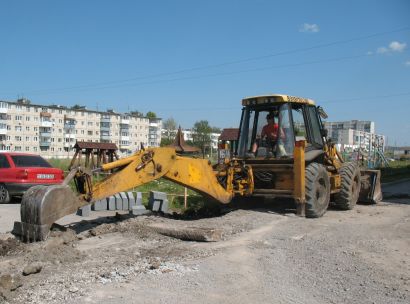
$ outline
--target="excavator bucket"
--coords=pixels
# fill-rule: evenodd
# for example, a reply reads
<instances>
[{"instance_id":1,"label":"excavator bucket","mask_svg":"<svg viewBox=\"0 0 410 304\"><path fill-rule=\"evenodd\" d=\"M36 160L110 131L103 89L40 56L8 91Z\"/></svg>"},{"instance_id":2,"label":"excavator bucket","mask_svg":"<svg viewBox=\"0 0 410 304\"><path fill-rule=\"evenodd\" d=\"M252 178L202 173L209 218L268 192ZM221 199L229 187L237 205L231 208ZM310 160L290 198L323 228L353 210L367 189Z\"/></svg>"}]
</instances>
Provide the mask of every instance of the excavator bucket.
<instances>
[{"instance_id":1,"label":"excavator bucket","mask_svg":"<svg viewBox=\"0 0 410 304\"><path fill-rule=\"evenodd\" d=\"M59 219L68 214L74 213L74 212L85 203L80 201L68 185L61 185L43 186L39 185L31 188L25 193L22 199L20 211L21 215L21 222L15 222L12 233L19 237L25 241L43 241L48 237L50 230L52 224Z\"/></svg>"},{"instance_id":2,"label":"excavator bucket","mask_svg":"<svg viewBox=\"0 0 410 304\"><path fill-rule=\"evenodd\" d=\"M361 170L361 188L359 197L359 201L367 203L375 204L381 201L382 199L381 183L380 182L381 170Z\"/></svg>"}]
</instances>

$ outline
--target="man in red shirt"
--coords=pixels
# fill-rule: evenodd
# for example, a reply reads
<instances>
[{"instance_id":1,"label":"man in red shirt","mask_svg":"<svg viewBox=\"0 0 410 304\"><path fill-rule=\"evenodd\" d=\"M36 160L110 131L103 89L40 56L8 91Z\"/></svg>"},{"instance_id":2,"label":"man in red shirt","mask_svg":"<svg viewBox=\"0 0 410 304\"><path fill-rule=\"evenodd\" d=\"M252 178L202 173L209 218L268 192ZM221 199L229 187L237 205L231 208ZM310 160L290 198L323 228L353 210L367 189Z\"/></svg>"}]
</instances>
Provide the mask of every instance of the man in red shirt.
<instances>
[{"instance_id":1,"label":"man in red shirt","mask_svg":"<svg viewBox=\"0 0 410 304\"><path fill-rule=\"evenodd\" d=\"M275 122L274 115L273 113L269 113L266 117L267 121L267 123L262 129L260 139L266 139L266 141L271 143L276 144L278 135L279 133L279 125ZM258 147L258 143L256 142L255 142L252 147L252 153L256 152ZM285 139L285 135L282 129L280 132L280 137L281 139ZM283 147L279 147L279 148L282 155L286 154L286 152L282 153Z\"/></svg>"},{"instance_id":2,"label":"man in red shirt","mask_svg":"<svg viewBox=\"0 0 410 304\"><path fill-rule=\"evenodd\" d=\"M277 123L275 123L274 119L274 115L271 113L266 116L267 122L267 123L263 128L261 134L261 136L262 140L265 136L268 140L276 140L278 135L278 131L279 127Z\"/></svg>"}]
</instances>

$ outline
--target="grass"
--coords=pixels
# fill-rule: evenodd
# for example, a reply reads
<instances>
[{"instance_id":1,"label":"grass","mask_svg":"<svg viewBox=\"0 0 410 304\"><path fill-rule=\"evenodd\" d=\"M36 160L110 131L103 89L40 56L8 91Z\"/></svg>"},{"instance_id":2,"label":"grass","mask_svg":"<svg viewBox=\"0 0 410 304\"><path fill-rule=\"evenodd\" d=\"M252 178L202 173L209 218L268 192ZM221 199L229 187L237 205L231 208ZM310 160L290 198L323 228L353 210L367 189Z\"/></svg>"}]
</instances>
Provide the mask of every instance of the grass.
<instances>
[{"instance_id":1,"label":"grass","mask_svg":"<svg viewBox=\"0 0 410 304\"><path fill-rule=\"evenodd\" d=\"M389 162L390 167L381 168L381 182L390 182L407 178L410 178L410 160L401 160L397 161L393 161Z\"/></svg>"}]
</instances>

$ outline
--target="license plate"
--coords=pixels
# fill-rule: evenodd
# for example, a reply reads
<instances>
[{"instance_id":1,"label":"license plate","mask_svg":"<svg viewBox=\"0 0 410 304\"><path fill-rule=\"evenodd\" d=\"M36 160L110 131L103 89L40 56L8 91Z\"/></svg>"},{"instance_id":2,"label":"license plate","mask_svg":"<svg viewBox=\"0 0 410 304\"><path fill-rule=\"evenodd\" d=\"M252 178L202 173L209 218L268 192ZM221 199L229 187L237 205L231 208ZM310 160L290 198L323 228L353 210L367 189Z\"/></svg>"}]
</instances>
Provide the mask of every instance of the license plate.
<instances>
[{"instance_id":1,"label":"license plate","mask_svg":"<svg viewBox=\"0 0 410 304\"><path fill-rule=\"evenodd\" d=\"M54 179L54 174L37 174L37 179Z\"/></svg>"}]
</instances>

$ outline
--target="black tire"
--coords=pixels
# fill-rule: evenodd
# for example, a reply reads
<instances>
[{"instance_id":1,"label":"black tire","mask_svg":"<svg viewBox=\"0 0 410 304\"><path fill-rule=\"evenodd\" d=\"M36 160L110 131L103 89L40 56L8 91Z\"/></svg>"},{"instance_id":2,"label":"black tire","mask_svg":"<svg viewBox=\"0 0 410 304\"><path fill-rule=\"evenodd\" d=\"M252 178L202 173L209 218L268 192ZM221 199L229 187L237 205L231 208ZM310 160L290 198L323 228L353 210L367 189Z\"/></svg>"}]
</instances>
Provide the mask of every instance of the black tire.
<instances>
[{"instance_id":1,"label":"black tire","mask_svg":"<svg viewBox=\"0 0 410 304\"><path fill-rule=\"evenodd\" d=\"M326 212L329 205L330 199L330 183L326 168L322 165L317 163L311 163L306 167L305 174L305 187L306 207L305 211L306 217L311 218L317 218L322 216Z\"/></svg>"},{"instance_id":2,"label":"black tire","mask_svg":"<svg viewBox=\"0 0 410 304\"><path fill-rule=\"evenodd\" d=\"M344 163L340 169L341 183L341 187L340 192L335 195L335 206L342 210L349 210L353 209L357 202L359 197L361 184L360 177L360 169L357 163L351 162L347 162L349 163Z\"/></svg>"},{"instance_id":3,"label":"black tire","mask_svg":"<svg viewBox=\"0 0 410 304\"><path fill-rule=\"evenodd\" d=\"M8 191L5 185L4 184L0 184L0 204L6 204L10 202L10 196Z\"/></svg>"}]
</instances>

